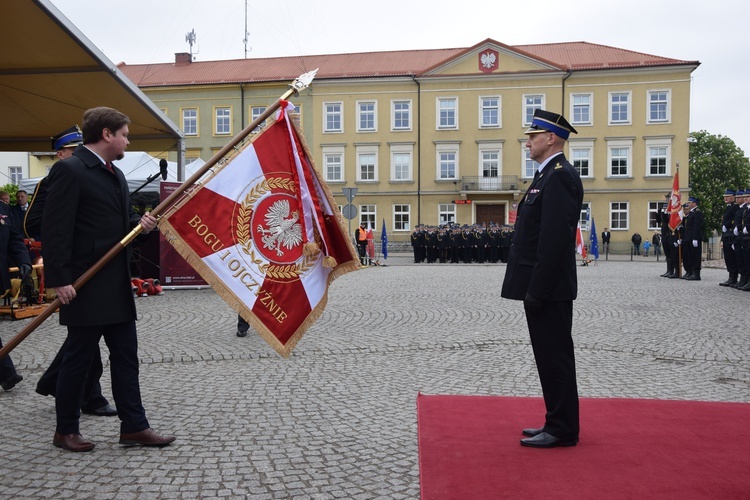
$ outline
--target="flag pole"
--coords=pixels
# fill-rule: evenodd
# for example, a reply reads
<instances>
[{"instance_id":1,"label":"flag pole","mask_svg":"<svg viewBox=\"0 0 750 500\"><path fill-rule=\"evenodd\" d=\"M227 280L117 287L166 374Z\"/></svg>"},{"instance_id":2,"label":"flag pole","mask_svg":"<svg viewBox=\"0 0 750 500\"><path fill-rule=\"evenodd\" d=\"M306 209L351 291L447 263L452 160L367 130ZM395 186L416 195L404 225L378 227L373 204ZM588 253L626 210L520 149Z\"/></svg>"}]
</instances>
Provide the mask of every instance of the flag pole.
<instances>
[{"instance_id":1,"label":"flag pole","mask_svg":"<svg viewBox=\"0 0 750 500\"><path fill-rule=\"evenodd\" d=\"M257 118L232 139L188 179L154 209L150 212L153 217L159 217L177 201L179 197L234 148L248 135L281 107L281 101L299 93L310 85L319 69L315 69L298 77L289 85L289 89L273 103ZM135 228L116 244L90 268L73 283L73 287L77 291L123 249L133 241L142 231L143 227L138 223ZM0 350L0 360L7 355L61 306L61 299L57 298L16 335L7 342Z\"/></svg>"}]
</instances>

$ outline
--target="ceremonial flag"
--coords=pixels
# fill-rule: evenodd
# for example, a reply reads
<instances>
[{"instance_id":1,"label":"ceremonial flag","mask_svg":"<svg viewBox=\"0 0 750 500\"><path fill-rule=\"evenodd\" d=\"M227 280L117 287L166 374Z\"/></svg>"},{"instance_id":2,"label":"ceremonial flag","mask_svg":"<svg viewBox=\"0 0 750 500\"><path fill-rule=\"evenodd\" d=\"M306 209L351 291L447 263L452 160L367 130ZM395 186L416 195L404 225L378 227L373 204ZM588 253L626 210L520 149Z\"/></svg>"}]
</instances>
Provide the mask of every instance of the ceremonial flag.
<instances>
[{"instance_id":1,"label":"ceremonial flag","mask_svg":"<svg viewBox=\"0 0 750 500\"><path fill-rule=\"evenodd\" d=\"M321 315L327 302L328 287L335 278L360 267L357 255L348 237L334 198L314 167L303 139L288 116L291 104L283 100L276 121L244 146L229 155L202 184L193 189L160 220L160 227L166 238L229 305L239 312L278 353L286 358L305 332Z\"/></svg>"},{"instance_id":2,"label":"ceremonial flag","mask_svg":"<svg viewBox=\"0 0 750 500\"><path fill-rule=\"evenodd\" d=\"M580 254L585 259L587 255L586 248L583 243L582 232L581 233L580 220L576 230L576 252Z\"/></svg>"},{"instance_id":3,"label":"ceremonial flag","mask_svg":"<svg viewBox=\"0 0 750 500\"><path fill-rule=\"evenodd\" d=\"M381 236L381 243L383 258L385 260L387 260L388 252L387 246L388 244L388 238L386 230L385 220L383 219L382 231Z\"/></svg>"},{"instance_id":4,"label":"ceremonial flag","mask_svg":"<svg viewBox=\"0 0 750 500\"><path fill-rule=\"evenodd\" d=\"M669 226L673 232L679 225L680 225L683 217L683 213L681 205L681 197L679 189L679 169L675 174L669 204L667 211L670 215Z\"/></svg>"},{"instance_id":5,"label":"ceremonial flag","mask_svg":"<svg viewBox=\"0 0 750 500\"><path fill-rule=\"evenodd\" d=\"M590 252L597 261L599 257L598 238L595 225L595 221L593 217L591 219L590 242Z\"/></svg>"},{"instance_id":6,"label":"ceremonial flag","mask_svg":"<svg viewBox=\"0 0 750 500\"><path fill-rule=\"evenodd\" d=\"M373 261L375 260L375 256L374 237L371 224L368 220L368 228L366 234L367 246L366 250L370 260Z\"/></svg>"}]
</instances>

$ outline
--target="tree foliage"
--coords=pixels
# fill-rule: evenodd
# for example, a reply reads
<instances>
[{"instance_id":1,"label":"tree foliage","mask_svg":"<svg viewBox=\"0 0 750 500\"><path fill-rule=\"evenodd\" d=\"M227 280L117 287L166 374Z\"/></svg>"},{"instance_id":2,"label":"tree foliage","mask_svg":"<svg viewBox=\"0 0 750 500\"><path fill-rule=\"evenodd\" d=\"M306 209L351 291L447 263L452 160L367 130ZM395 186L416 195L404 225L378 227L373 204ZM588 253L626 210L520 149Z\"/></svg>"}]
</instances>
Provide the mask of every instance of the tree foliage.
<instances>
[{"instance_id":1,"label":"tree foliage","mask_svg":"<svg viewBox=\"0 0 750 500\"><path fill-rule=\"evenodd\" d=\"M728 137L713 135L704 130L690 133L691 140L689 150L690 176L689 180L690 194L699 200L699 206L704 215L704 238L711 234L714 229L720 232L722 217L726 208L723 200L724 189L739 189L750 188L750 161L742 150Z\"/></svg>"},{"instance_id":2,"label":"tree foliage","mask_svg":"<svg viewBox=\"0 0 750 500\"><path fill-rule=\"evenodd\" d=\"M14 205L16 202L16 194L18 190L19 189L17 185L10 183L3 186L0 186L0 191L4 191L10 194L10 205Z\"/></svg>"}]
</instances>

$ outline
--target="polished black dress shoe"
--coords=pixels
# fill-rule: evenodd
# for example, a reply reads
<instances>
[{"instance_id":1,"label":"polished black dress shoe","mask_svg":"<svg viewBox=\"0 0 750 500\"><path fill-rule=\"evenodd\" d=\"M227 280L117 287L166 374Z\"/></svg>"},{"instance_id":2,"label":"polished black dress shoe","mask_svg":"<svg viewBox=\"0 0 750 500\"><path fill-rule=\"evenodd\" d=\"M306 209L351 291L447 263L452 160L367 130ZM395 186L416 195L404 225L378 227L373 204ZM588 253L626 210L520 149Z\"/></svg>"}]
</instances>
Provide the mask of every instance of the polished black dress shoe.
<instances>
[{"instance_id":1,"label":"polished black dress shoe","mask_svg":"<svg viewBox=\"0 0 750 500\"><path fill-rule=\"evenodd\" d=\"M533 437L538 435L544 432L544 428L543 427L541 428L527 428L522 430L522 434L529 437Z\"/></svg>"},{"instance_id":2,"label":"polished black dress shoe","mask_svg":"<svg viewBox=\"0 0 750 500\"><path fill-rule=\"evenodd\" d=\"M107 404L99 408L93 409L82 409L82 413L86 414L98 416L115 416L118 414L116 408L109 404Z\"/></svg>"},{"instance_id":3,"label":"polished black dress shoe","mask_svg":"<svg viewBox=\"0 0 750 500\"><path fill-rule=\"evenodd\" d=\"M519 440L522 446L541 448L566 447L572 446L576 446L578 439L570 440L563 440L545 432L543 432L535 436Z\"/></svg>"},{"instance_id":4,"label":"polished black dress shoe","mask_svg":"<svg viewBox=\"0 0 750 500\"><path fill-rule=\"evenodd\" d=\"M158 434L150 428L145 429L145 430L134 433L121 434L120 437L119 443L126 446L132 446L137 445L161 447L165 446L176 440L176 437L172 436L162 436Z\"/></svg>"},{"instance_id":5,"label":"polished black dress shoe","mask_svg":"<svg viewBox=\"0 0 750 500\"><path fill-rule=\"evenodd\" d=\"M8 391L14 388L17 384L23 380L23 376L19 374L14 374L6 379L0 384L4 391Z\"/></svg>"},{"instance_id":6,"label":"polished black dress shoe","mask_svg":"<svg viewBox=\"0 0 750 500\"><path fill-rule=\"evenodd\" d=\"M71 434L63 435L56 432L53 438L53 446L72 452L85 452L93 450L95 446L94 443L86 440L79 434Z\"/></svg>"},{"instance_id":7,"label":"polished black dress shoe","mask_svg":"<svg viewBox=\"0 0 750 500\"><path fill-rule=\"evenodd\" d=\"M239 337L246 337L248 332L247 330L242 330L238 329L236 333L236 336Z\"/></svg>"}]
</instances>

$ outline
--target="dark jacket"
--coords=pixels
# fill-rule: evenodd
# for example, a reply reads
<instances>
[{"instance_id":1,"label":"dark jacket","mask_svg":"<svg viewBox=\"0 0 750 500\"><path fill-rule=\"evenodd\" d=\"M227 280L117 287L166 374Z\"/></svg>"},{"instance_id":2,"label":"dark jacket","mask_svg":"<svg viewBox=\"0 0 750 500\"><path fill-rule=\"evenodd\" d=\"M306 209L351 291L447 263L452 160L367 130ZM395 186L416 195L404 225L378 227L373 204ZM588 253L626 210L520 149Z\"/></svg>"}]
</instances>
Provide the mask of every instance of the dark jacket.
<instances>
[{"instance_id":1,"label":"dark jacket","mask_svg":"<svg viewBox=\"0 0 750 500\"><path fill-rule=\"evenodd\" d=\"M14 266L19 266L23 264L31 265L27 249L24 243L18 222L12 214L12 210L10 206L0 201L0 295L10 288L10 274L8 270L11 260Z\"/></svg>"},{"instance_id":2,"label":"dark jacket","mask_svg":"<svg viewBox=\"0 0 750 500\"><path fill-rule=\"evenodd\" d=\"M141 219L132 209L126 180L122 172L114 166L114 174L89 150L83 146L78 146L71 157L56 163L50 173L42 223L44 245L46 286L50 288L72 284L127 234ZM135 319L135 305L132 293L128 250L123 250L118 253L78 291L75 299L60 308L60 323L64 325L103 325L127 322Z\"/></svg>"},{"instance_id":3,"label":"dark jacket","mask_svg":"<svg viewBox=\"0 0 750 500\"><path fill-rule=\"evenodd\" d=\"M550 161L539 176L533 181L519 204L514 234L501 295L505 298L523 300L527 293L538 299L548 301L563 301L574 300L577 296L577 280L575 258L575 238L584 192L580 176L562 153Z\"/></svg>"}]
</instances>

